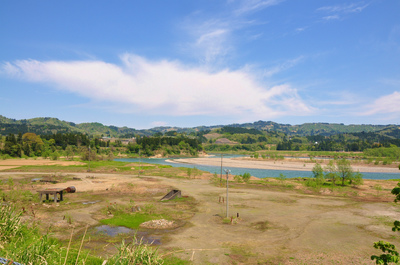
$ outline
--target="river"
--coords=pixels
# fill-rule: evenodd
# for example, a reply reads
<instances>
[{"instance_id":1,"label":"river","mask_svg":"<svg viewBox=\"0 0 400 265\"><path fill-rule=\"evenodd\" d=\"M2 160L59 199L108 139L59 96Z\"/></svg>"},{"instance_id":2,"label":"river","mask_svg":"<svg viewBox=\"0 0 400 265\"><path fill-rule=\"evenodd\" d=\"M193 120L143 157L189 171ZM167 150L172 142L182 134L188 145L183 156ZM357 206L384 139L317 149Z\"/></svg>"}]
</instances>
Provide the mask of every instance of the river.
<instances>
[{"instance_id":1,"label":"river","mask_svg":"<svg viewBox=\"0 0 400 265\"><path fill-rule=\"evenodd\" d=\"M288 178L305 177L312 177L312 172L308 171L282 170L257 169L249 168L242 168L230 167L230 174L235 175L240 175L245 173L249 173L253 176L259 178L274 178L279 177L281 173ZM174 159L175 163L168 162L166 158L141 158L140 161L143 163L153 164L170 165L176 167L196 168L207 172L221 174L221 166L198 165L194 165L185 163L179 163L179 159ZM392 179L400 179L400 174L394 173L378 173L362 172L363 178L366 179L381 179L385 180ZM139 162L138 158L119 158L114 161L129 162ZM238 157L241 155L224 155L224 158L234 157ZM223 174L225 174L224 171L225 168L223 166Z\"/></svg>"}]
</instances>

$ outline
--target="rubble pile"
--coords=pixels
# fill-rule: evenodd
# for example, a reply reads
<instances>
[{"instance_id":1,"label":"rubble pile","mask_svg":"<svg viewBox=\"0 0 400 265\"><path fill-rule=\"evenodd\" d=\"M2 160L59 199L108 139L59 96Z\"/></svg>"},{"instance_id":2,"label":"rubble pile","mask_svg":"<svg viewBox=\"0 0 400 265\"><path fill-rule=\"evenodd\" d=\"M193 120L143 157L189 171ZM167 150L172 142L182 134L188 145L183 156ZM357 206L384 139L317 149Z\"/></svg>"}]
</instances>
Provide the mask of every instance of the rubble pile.
<instances>
[{"instance_id":1,"label":"rubble pile","mask_svg":"<svg viewBox=\"0 0 400 265\"><path fill-rule=\"evenodd\" d=\"M140 227L154 229L165 229L170 228L175 226L175 225L174 221L169 221L164 219L161 219L157 220L153 220L146 222L142 223L140 226Z\"/></svg>"}]
</instances>

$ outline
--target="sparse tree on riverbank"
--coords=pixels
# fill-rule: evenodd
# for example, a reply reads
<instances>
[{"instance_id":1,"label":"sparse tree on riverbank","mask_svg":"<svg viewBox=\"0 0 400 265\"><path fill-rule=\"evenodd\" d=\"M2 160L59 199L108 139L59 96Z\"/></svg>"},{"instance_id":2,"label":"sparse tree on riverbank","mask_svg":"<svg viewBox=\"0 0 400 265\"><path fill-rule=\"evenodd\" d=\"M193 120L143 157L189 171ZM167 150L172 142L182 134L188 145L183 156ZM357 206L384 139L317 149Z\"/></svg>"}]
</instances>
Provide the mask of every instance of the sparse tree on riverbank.
<instances>
[{"instance_id":1,"label":"sparse tree on riverbank","mask_svg":"<svg viewBox=\"0 0 400 265\"><path fill-rule=\"evenodd\" d=\"M342 186L346 185L345 184L345 180L347 180L351 181L353 176L353 171L349 160L342 158L344 159L337 160L336 162L336 166L339 177L342 181Z\"/></svg>"}]
</instances>

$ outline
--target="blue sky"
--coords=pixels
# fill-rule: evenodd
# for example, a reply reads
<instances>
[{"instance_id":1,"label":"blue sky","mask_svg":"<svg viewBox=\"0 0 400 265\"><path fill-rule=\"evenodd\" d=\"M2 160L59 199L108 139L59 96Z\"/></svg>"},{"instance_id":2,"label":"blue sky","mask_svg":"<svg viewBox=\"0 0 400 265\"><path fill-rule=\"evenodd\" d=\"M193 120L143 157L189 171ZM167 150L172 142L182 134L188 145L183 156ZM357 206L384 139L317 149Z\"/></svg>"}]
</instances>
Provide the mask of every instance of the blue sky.
<instances>
[{"instance_id":1,"label":"blue sky","mask_svg":"<svg viewBox=\"0 0 400 265\"><path fill-rule=\"evenodd\" d=\"M279 123L300 124L307 122L324 122L354 124L400 124L400 0L343 1L339 0L269 0L127 1L48 1L3 0L0 4L0 115L16 119L27 119L37 117L53 117L77 123L92 122L142 129L158 126L173 126L186 127L272 120Z\"/></svg>"}]
</instances>

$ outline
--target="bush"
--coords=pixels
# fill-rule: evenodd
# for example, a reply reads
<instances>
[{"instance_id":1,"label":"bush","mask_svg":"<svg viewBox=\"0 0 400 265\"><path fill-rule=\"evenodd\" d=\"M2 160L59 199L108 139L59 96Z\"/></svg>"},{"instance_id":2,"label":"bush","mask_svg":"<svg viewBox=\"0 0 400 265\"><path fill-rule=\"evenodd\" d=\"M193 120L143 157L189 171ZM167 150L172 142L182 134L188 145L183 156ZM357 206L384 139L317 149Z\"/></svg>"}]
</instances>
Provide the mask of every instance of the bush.
<instances>
[{"instance_id":1,"label":"bush","mask_svg":"<svg viewBox=\"0 0 400 265\"><path fill-rule=\"evenodd\" d=\"M234 177L234 181L239 182L237 183L242 183L243 182L242 175L235 175Z\"/></svg>"},{"instance_id":2,"label":"bush","mask_svg":"<svg viewBox=\"0 0 400 265\"><path fill-rule=\"evenodd\" d=\"M362 185L363 183L363 175L359 172L355 172L357 173L354 173L350 181L350 184L353 184L355 186Z\"/></svg>"},{"instance_id":3,"label":"bush","mask_svg":"<svg viewBox=\"0 0 400 265\"><path fill-rule=\"evenodd\" d=\"M219 178L217 173L214 173L212 177L210 179L210 183L214 184L215 185L219 184L220 182L220 178Z\"/></svg>"},{"instance_id":4,"label":"bush","mask_svg":"<svg viewBox=\"0 0 400 265\"><path fill-rule=\"evenodd\" d=\"M284 182L286 180L286 176L284 174L280 173L279 177L276 178L282 182Z\"/></svg>"},{"instance_id":5,"label":"bush","mask_svg":"<svg viewBox=\"0 0 400 265\"><path fill-rule=\"evenodd\" d=\"M53 160L58 160L60 156L60 154L56 151L50 154L50 159Z\"/></svg>"},{"instance_id":6,"label":"bush","mask_svg":"<svg viewBox=\"0 0 400 265\"><path fill-rule=\"evenodd\" d=\"M387 158L385 158L382 163L384 165L388 165L392 164L392 160Z\"/></svg>"},{"instance_id":7,"label":"bush","mask_svg":"<svg viewBox=\"0 0 400 265\"><path fill-rule=\"evenodd\" d=\"M304 184L306 187L317 188L321 186L320 184L312 179L307 179L304 183Z\"/></svg>"},{"instance_id":8,"label":"bush","mask_svg":"<svg viewBox=\"0 0 400 265\"><path fill-rule=\"evenodd\" d=\"M247 182L245 183L249 182L250 178L251 178L251 174L246 172L247 173L245 173L241 176L244 182Z\"/></svg>"}]
</instances>

